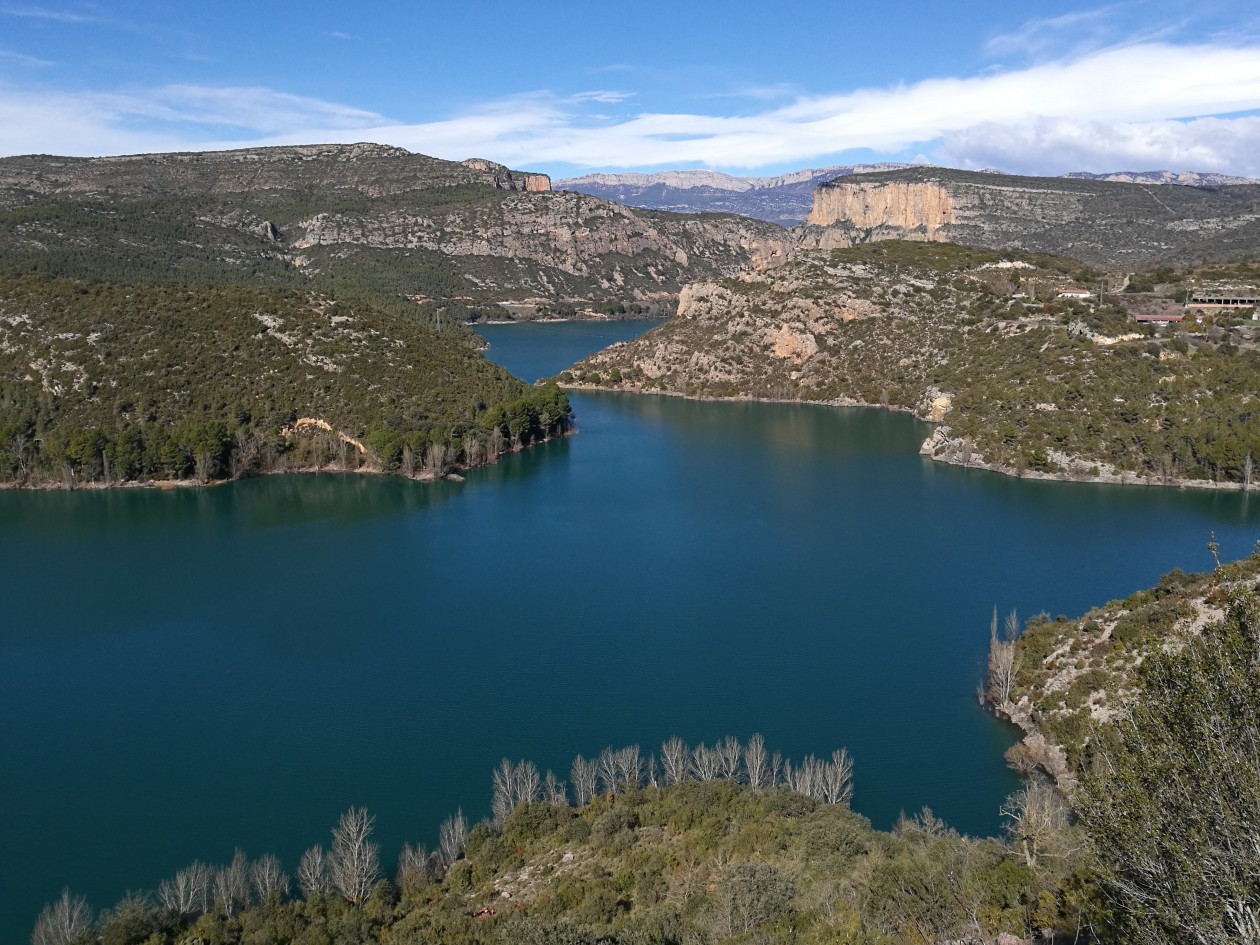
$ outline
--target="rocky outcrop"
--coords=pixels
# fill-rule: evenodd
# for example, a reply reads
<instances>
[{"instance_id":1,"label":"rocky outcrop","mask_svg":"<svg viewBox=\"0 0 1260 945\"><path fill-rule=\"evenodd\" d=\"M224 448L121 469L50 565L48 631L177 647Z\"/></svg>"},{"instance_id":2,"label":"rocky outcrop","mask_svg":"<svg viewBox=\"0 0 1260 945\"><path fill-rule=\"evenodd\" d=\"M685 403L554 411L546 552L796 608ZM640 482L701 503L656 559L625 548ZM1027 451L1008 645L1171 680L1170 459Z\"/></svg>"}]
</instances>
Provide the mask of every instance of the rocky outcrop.
<instances>
[{"instance_id":1,"label":"rocky outcrop","mask_svg":"<svg viewBox=\"0 0 1260 945\"><path fill-rule=\"evenodd\" d=\"M986 248L1015 248L1039 251L1109 266L1137 267L1196 258L1251 257L1260 243L1260 184L1225 187L1154 187L1150 184L1075 178L1042 178L919 167L830 181L815 189L811 213L797 234L801 248L837 248L889 239L944 241Z\"/></svg>"},{"instance_id":2,"label":"rocky outcrop","mask_svg":"<svg viewBox=\"0 0 1260 945\"><path fill-rule=\"evenodd\" d=\"M0 207L48 206L49 214L0 225L0 256L88 278L97 278L105 262L125 255L131 265L169 277L172 266L195 275L227 265L227 280L248 281L256 271L269 284L287 281L362 296L386 292L395 301L494 313L499 303L563 304L567 311L668 311L683 284L777 265L789 255L794 241L785 229L757 220L634 210L583 194L552 192L547 175L521 172L479 157L455 163L378 145L322 145L189 154L161 154L95 159L32 157L0 159ZM102 207L111 214L111 228L97 226ZM160 226L152 211L160 203Z\"/></svg>"},{"instance_id":3,"label":"rocky outcrop","mask_svg":"<svg viewBox=\"0 0 1260 945\"><path fill-rule=\"evenodd\" d=\"M862 242L893 238L927 240L943 240L944 227L957 222L955 206L947 189L938 182L888 181L866 182L862 180L845 179L816 189L811 211L805 222L807 226L824 229L817 248L840 248Z\"/></svg>"}]
</instances>

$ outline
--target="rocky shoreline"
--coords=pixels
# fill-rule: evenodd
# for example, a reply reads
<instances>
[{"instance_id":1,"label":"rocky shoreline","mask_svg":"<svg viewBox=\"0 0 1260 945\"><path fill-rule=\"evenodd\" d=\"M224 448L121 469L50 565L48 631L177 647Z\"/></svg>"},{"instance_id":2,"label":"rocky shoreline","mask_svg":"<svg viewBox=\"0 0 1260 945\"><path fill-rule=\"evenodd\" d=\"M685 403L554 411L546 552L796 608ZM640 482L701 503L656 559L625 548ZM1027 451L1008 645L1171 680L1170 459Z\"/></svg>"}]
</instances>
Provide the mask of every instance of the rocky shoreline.
<instances>
[{"instance_id":1,"label":"rocky shoreline","mask_svg":"<svg viewBox=\"0 0 1260 945\"><path fill-rule=\"evenodd\" d=\"M1016 468L986 461L972 450L966 442L948 438L948 426L937 427L920 447L919 454L939 463L1001 474L1013 478L1074 483L1089 483L1241 492L1250 491L1244 484L1175 478L1157 479L1116 469L1108 464L1059 454L1051 457L1068 468L1053 472ZM899 405L874 404L850 398L810 401L791 398L777 398L738 396L687 395L676 391L648 390L638 386L614 388L571 381L559 384L566 391L606 392L671 397L702 402L737 402L792 404L880 409L898 413L907 413L924 422L935 422L916 411Z\"/></svg>"}]
</instances>

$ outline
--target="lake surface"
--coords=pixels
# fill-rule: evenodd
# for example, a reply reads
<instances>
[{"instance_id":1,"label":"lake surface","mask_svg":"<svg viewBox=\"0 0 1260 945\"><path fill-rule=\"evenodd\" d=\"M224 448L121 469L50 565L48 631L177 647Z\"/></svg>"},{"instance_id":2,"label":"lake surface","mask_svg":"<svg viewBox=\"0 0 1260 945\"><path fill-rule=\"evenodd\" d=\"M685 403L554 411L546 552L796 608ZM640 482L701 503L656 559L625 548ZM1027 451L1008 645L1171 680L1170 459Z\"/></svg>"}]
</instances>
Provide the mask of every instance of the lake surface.
<instances>
[{"instance_id":1,"label":"lake surface","mask_svg":"<svg viewBox=\"0 0 1260 945\"><path fill-rule=\"evenodd\" d=\"M1021 481L927 462L916 454L928 426L884 411L588 394L572 396L581 432L474 472L463 485L335 475L272 477L206 490L0 494L0 572L6 606L0 621L0 850L0 941L25 941L39 908L67 885L102 908L131 888L150 888L194 859L226 863L237 845L253 856L275 851L290 869L352 803L372 809L387 862L405 839L433 843L440 820L460 807L474 819L489 814L490 771L501 757L530 758L566 777L573 755L636 742L647 752L675 733L692 742L761 731L771 746L797 758L847 745L855 760L855 807L882 827L926 805L965 833L997 833L1001 799L1017 786L1001 760L1014 735L975 704L992 609L1074 614L1152 583L1169 568L1207 569L1210 531L1230 558L1247 554L1260 533L1260 503L1250 496ZM641 323L485 326L490 356L527 378L554 373L589 351L643 330Z\"/></svg>"}]
</instances>

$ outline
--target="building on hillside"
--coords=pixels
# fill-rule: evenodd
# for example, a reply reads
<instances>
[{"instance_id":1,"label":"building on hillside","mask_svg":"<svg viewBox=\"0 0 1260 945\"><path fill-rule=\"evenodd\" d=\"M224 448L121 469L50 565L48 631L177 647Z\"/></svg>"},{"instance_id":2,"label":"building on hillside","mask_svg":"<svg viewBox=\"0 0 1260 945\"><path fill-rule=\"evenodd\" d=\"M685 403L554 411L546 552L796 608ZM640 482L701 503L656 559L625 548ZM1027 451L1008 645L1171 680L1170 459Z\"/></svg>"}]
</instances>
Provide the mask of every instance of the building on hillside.
<instances>
[{"instance_id":1,"label":"building on hillside","mask_svg":"<svg viewBox=\"0 0 1260 945\"><path fill-rule=\"evenodd\" d=\"M1057 297L1063 299L1090 299L1094 294L1088 289L1076 286L1066 286L1059 289L1057 293Z\"/></svg>"},{"instance_id":2,"label":"building on hillside","mask_svg":"<svg viewBox=\"0 0 1260 945\"><path fill-rule=\"evenodd\" d=\"M1170 313L1146 313L1133 315L1134 321L1141 323L1162 324L1174 324L1183 322L1185 317L1183 313L1172 314Z\"/></svg>"},{"instance_id":3,"label":"building on hillside","mask_svg":"<svg viewBox=\"0 0 1260 945\"><path fill-rule=\"evenodd\" d=\"M1235 287L1204 287L1192 290L1185 304L1186 309L1209 311L1255 308L1260 305L1260 290L1249 287Z\"/></svg>"}]
</instances>

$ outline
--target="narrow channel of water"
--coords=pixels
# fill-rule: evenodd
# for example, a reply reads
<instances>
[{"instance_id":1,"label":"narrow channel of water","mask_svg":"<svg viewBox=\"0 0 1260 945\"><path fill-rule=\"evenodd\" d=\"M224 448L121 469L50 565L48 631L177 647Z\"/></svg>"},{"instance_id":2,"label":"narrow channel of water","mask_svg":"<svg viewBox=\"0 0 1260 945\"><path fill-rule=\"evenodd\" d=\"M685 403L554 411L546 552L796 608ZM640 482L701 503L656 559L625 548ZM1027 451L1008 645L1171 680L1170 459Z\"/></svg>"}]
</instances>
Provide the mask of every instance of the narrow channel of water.
<instances>
[{"instance_id":1,"label":"narrow channel of water","mask_svg":"<svg viewBox=\"0 0 1260 945\"><path fill-rule=\"evenodd\" d=\"M237 845L253 856L272 850L290 866L354 803L373 809L386 856L404 840L434 841L439 820L460 806L475 819L489 812L489 772L501 757L530 758L565 775L572 755L637 741L647 752L674 733L693 741L763 732L771 746L796 757L847 746L856 760L856 808L882 827L925 805L966 833L996 833L1000 801L1015 785L1000 758L1012 735L975 705L991 609L1074 613L1149 584L1170 568L1206 569L1210 531L1231 558L1247 553L1260 533L1260 505L1236 495L1021 481L928 463L915 453L927 426L883 411L582 394L573 397L580 433L475 472L461 485L331 476L272 477L209 490L0 494L0 566L8 614L0 622L0 801L3 805L0 940L24 941L39 908L66 885L107 906L129 888L151 887L193 859L224 863ZM486 326L490 355L527 378L547 374L642 325Z\"/></svg>"}]
</instances>

